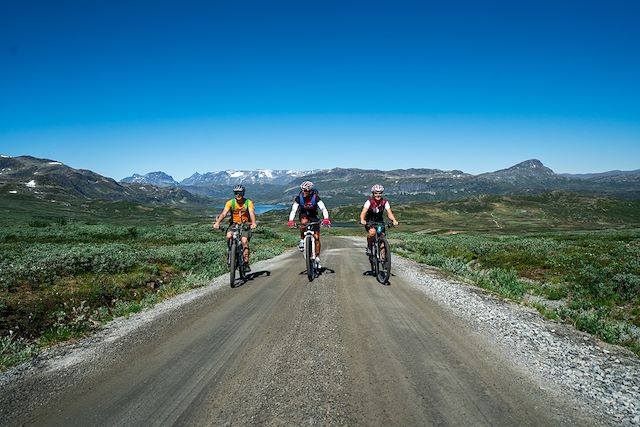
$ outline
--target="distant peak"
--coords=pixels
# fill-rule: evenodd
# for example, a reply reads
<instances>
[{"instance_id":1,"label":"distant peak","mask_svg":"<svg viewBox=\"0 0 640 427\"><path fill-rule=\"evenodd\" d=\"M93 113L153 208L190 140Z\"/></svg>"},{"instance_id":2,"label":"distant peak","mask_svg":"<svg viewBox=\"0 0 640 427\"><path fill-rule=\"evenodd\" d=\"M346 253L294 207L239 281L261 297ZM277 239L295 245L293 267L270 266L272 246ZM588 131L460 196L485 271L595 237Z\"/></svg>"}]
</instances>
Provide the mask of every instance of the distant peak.
<instances>
[{"instance_id":1,"label":"distant peak","mask_svg":"<svg viewBox=\"0 0 640 427\"><path fill-rule=\"evenodd\" d=\"M513 168L510 169L537 169L544 168L543 164L540 160L536 159L530 159L517 164L511 167Z\"/></svg>"}]
</instances>

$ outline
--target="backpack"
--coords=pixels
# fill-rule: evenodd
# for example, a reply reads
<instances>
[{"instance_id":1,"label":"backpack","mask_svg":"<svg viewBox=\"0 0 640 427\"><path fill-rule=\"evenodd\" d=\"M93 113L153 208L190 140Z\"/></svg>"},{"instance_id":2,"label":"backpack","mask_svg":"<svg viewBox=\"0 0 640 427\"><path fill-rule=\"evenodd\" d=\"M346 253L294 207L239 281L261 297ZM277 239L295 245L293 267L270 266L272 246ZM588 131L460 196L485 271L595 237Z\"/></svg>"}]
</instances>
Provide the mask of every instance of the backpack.
<instances>
[{"instance_id":1,"label":"backpack","mask_svg":"<svg viewBox=\"0 0 640 427\"><path fill-rule=\"evenodd\" d=\"M312 193L311 192L311 197L310 201L306 203L304 202L304 198L301 191L299 194L300 205L302 209L309 210L316 210L317 208L316 195L318 194L317 190L314 189Z\"/></svg>"},{"instance_id":2,"label":"backpack","mask_svg":"<svg viewBox=\"0 0 640 427\"><path fill-rule=\"evenodd\" d=\"M385 199L381 199L380 202L376 202L375 198L370 198L369 201L370 204L369 209L371 211L375 214L379 214L383 213L384 207L387 202Z\"/></svg>"},{"instance_id":3,"label":"backpack","mask_svg":"<svg viewBox=\"0 0 640 427\"><path fill-rule=\"evenodd\" d=\"M231 201L232 212L236 210L236 201L234 197ZM248 204L250 201L250 199L245 199L244 206L245 207L241 210L244 211L247 209Z\"/></svg>"}]
</instances>

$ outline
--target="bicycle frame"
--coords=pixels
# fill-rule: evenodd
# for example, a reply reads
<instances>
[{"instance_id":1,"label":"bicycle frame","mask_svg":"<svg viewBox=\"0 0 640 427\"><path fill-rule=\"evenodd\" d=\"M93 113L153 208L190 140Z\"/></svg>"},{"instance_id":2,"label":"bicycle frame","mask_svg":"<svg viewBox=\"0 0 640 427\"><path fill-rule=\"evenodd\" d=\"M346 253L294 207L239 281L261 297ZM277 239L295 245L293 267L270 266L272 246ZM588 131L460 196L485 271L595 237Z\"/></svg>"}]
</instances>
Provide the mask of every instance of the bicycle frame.
<instances>
[{"instance_id":1,"label":"bicycle frame","mask_svg":"<svg viewBox=\"0 0 640 427\"><path fill-rule=\"evenodd\" d=\"M235 274L237 270L242 281L246 281L245 263L243 254L244 250L240 237L240 233L248 227L244 224L238 224L234 223L222 231L226 234L227 231L231 230L232 234L228 242L228 257L227 257L230 275L230 286L235 288Z\"/></svg>"},{"instance_id":2,"label":"bicycle frame","mask_svg":"<svg viewBox=\"0 0 640 427\"><path fill-rule=\"evenodd\" d=\"M385 227L393 227L393 223L375 222L367 222L367 225L371 227L375 227L376 232L373 239L373 242L369 259L372 271L378 281L382 284L388 284L388 281L391 274L391 257L389 245L386 239L385 231ZM381 256L381 247L384 246L384 254Z\"/></svg>"},{"instance_id":3,"label":"bicycle frame","mask_svg":"<svg viewBox=\"0 0 640 427\"><path fill-rule=\"evenodd\" d=\"M312 222L308 222L300 225L306 228L303 234L303 255L307 269L307 276L309 281L311 281L317 276L318 272L316 256L315 243L316 242L315 235L314 226L321 224L321 221L316 221Z\"/></svg>"}]
</instances>

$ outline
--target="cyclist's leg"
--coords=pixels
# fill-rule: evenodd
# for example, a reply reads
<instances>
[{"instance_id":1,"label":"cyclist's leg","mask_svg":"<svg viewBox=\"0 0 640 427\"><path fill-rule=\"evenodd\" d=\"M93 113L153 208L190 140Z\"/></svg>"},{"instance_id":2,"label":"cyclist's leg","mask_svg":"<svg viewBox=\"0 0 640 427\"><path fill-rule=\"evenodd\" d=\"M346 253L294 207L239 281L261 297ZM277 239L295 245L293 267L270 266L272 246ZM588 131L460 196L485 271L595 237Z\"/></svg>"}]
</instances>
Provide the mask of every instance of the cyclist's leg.
<instances>
[{"instance_id":1,"label":"cyclist's leg","mask_svg":"<svg viewBox=\"0 0 640 427\"><path fill-rule=\"evenodd\" d=\"M301 240L304 238L305 226L309 221L309 217L307 215L303 214L301 214L299 218L300 222L300 238Z\"/></svg>"},{"instance_id":2,"label":"cyclist's leg","mask_svg":"<svg viewBox=\"0 0 640 427\"><path fill-rule=\"evenodd\" d=\"M384 235L382 234L379 240L380 248L379 246L380 255L380 259L382 260L386 260L386 251L388 248L385 243L386 243L386 240L384 239Z\"/></svg>"},{"instance_id":3,"label":"cyclist's leg","mask_svg":"<svg viewBox=\"0 0 640 427\"><path fill-rule=\"evenodd\" d=\"M376 231L374 227L370 226L365 226L365 227L367 231L367 247L370 252L371 250L375 234Z\"/></svg>"},{"instance_id":4,"label":"cyclist's leg","mask_svg":"<svg viewBox=\"0 0 640 427\"><path fill-rule=\"evenodd\" d=\"M319 257L320 253L321 246L320 237L320 232L321 231L317 230L314 232L315 242L315 251L316 257Z\"/></svg>"},{"instance_id":5,"label":"cyclist's leg","mask_svg":"<svg viewBox=\"0 0 640 427\"><path fill-rule=\"evenodd\" d=\"M245 235L241 235L241 240L243 248L243 256L245 263L249 263L250 252L249 243L249 237Z\"/></svg>"}]
</instances>

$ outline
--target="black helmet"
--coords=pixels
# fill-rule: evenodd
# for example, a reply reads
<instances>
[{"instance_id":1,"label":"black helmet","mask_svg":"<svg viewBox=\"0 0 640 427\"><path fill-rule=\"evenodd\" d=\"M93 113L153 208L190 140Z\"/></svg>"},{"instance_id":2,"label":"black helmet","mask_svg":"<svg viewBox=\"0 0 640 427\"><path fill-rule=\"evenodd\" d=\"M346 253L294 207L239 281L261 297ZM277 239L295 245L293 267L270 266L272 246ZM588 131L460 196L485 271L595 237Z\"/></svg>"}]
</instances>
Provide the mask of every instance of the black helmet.
<instances>
[{"instance_id":1,"label":"black helmet","mask_svg":"<svg viewBox=\"0 0 640 427\"><path fill-rule=\"evenodd\" d=\"M245 187L239 184L235 186L234 186L233 190L234 194L240 193L243 197L245 193Z\"/></svg>"}]
</instances>

